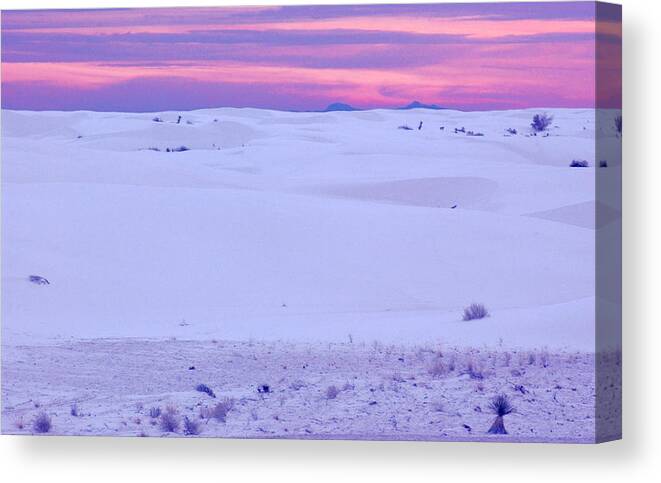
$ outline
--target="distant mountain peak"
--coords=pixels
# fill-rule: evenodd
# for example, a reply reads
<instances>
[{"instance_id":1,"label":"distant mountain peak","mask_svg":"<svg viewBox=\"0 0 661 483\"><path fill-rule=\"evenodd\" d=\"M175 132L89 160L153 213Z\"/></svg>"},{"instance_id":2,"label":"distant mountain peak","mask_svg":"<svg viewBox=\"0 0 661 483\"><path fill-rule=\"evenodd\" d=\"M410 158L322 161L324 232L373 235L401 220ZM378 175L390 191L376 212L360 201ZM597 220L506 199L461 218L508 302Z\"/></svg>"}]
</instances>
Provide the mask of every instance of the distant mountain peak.
<instances>
[{"instance_id":1,"label":"distant mountain peak","mask_svg":"<svg viewBox=\"0 0 661 483\"><path fill-rule=\"evenodd\" d=\"M339 102L329 104L323 112L342 111L355 111L359 109L357 109L348 104Z\"/></svg>"},{"instance_id":2,"label":"distant mountain peak","mask_svg":"<svg viewBox=\"0 0 661 483\"><path fill-rule=\"evenodd\" d=\"M435 104L425 104L416 100L403 107L398 108L401 109L430 109L437 110L444 109L444 108Z\"/></svg>"}]
</instances>

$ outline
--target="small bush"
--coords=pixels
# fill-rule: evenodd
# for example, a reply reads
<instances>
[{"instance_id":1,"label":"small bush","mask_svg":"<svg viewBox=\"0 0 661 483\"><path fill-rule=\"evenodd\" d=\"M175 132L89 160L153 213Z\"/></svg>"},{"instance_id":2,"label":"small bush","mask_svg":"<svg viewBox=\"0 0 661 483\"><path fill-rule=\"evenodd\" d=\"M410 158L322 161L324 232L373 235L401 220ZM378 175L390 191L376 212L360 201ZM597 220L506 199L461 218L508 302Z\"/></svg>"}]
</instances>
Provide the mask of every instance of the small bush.
<instances>
[{"instance_id":1,"label":"small bush","mask_svg":"<svg viewBox=\"0 0 661 483\"><path fill-rule=\"evenodd\" d=\"M599 167L601 168L605 168L608 167L608 164L606 160L601 160L599 163Z\"/></svg>"},{"instance_id":2,"label":"small bush","mask_svg":"<svg viewBox=\"0 0 661 483\"><path fill-rule=\"evenodd\" d=\"M302 388L306 387L306 383L301 380L298 380L294 381L289 385L290 389L297 391L301 389Z\"/></svg>"},{"instance_id":3,"label":"small bush","mask_svg":"<svg viewBox=\"0 0 661 483\"><path fill-rule=\"evenodd\" d=\"M440 377L444 375L448 372L448 368L444 363L441 358L436 358L432 363L428 369L429 374L433 377L436 378Z\"/></svg>"},{"instance_id":4,"label":"small bush","mask_svg":"<svg viewBox=\"0 0 661 483\"><path fill-rule=\"evenodd\" d=\"M502 394L496 396L490 401L489 405L489 409L496 415L501 417L509 414L513 412L513 408L507 396Z\"/></svg>"},{"instance_id":5,"label":"small bush","mask_svg":"<svg viewBox=\"0 0 661 483\"><path fill-rule=\"evenodd\" d=\"M464 308L463 319L464 321L468 321L477 319L481 319L487 317L489 313L485 306L479 303L471 303L468 307Z\"/></svg>"},{"instance_id":6,"label":"small bush","mask_svg":"<svg viewBox=\"0 0 661 483\"><path fill-rule=\"evenodd\" d=\"M547 130L553 120L553 117L545 113L543 114L535 114L532 121L531 126L535 132L543 132Z\"/></svg>"},{"instance_id":7,"label":"small bush","mask_svg":"<svg viewBox=\"0 0 661 483\"><path fill-rule=\"evenodd\" d=\"M582 167L580 168L588 167L589 165L588 161L584 160L572 160L571 164L570 162L570 167Z\"/></svg>"},{"instance_id":8,"label":"small bush","mask_svg":"<svg viewBox=\"0 0 661 483\"><path fill-rule=\"evenodd\" d=\"M191 149L184 145L174 148L171 149L172 152L182 152L190 150Z\"/></svg>"},{"instance_id":9,"label":"small bush","mask_svg":"<svg viewBox=\"0 0 661 483\"><path fill-rule=\"evenodd\" d=\"M471 357L466 364L466 368L464 373L469 375L470 378L476 380L484 380L484 372L481 366L476 363Z\"/></svg>"},{"instance_id":10,"label":"small bush","mask_svg":"<svg viewBox=\"0 0 661 483\"><path fill-rule=\"evenodd\" d=\"M494 397L489 404L489 408L496 416L496 417L491 427L489 428L488 433L493 434L508 434L505 428L503 418L514 410L507 396L503 394Z\"/></svg>"},{"instance_id":11,"label":"small bush","mask_svg":"<svg viewBox=\"0 0 661 483\"><path fill-rule=\"evenodd\" d=\"M234 407L234 399L226 398L211 408L205 408L201 410L201 417L205 419L209 419L213 418L221 422L226 422L227 415Z\"/></svg>"},{"instance_id":12,"label":"small bush","mask_svg":"<svg viewBox=\"0 0 661 483\"><path fill-rule=\"evenodd\" d=\"M44 412L40 412L36 417L33 423L33 430L38 433L47 433L51 430L52 426L52 422L50 416Z\"/></svg>"},{"instance_id":13,"label":"small bush","mask_svg":"<svg viewBox=\"0 0 661 483\"><path fill-rule=\"evenodd\" d=\"M154 122L162 123L164 121L159 117L157 116L152 119L153 123Z\"/></svg>"},{"instance_id":14,"label":"small bush","mask_svg":"<svg viewBox=\"0 0 661 483\"><path fill-rule=\"evenodd\" d=\"M201 383L196 386L196 391L200 392L205 393L211 397L214 398L216 397L215 394L211 388L205 384Z\"/></svg>"},{"instance_id":15,"label":"small bush","mask_svg":"<svg viewBox=\"0 0 661 483\"><path fill-rule=\"evenodd\" d=\"M161 414L161 409L158 407L151 407L149 411L149 416L153 419L158 418Z\"/></svg>"},{"instance_id":16,"label":"small bush","mask_svg":"<svg viewBox=\"0 0 661 483\"><path fill-rule=\"evenodd\" d=\"M271 387L267 384L261 384L263 385L259 385L257 389L259 394L267 394L272 392Z\"/></svg>"},{"instance_id":17,"label":"small bush","mask_svg":"<svg viewBox=\"0 0 661 483\"><path fill-rule=\"evenodd\" d=\"M619 115L615 117L614 122L615 127L618 134L622 134L622 117L623 116Z\"/></svg>"},{"instance_id":18,"label":"small bush","mask_svg":"<svg viewBox=\"0 0 661 483\"><path fill-rule=\"evenodd\" d=\"M412 128L407 125L401 125L397 127L399 128L397 129L406 130L413 130Z\"/></svg>"},{"instance_id":19,"label":"small bush","mask_svg":"<svg viewBox=\"0 0 661 483\"><path fill-rule=\"evenodd\" d=\"M165 412L161 413L159 424L162 431L167 432L176 432L179 427L179 422L177 416L177 410L172 407L168 407Z\"/></svg>"},{"instance_id":20,"label":"small bush","mask_svg":"<svg viewBox=\"0 0 661 483\"><path fill-rule=\"evenodd\" d=\"M511 135L517 135L518 132L517 131L515 128L507 128L506 131L508 133Z\"/></svg>"},{"instance_id":21,"label":"small bush","mask_svg":"<svg viewBox=\"0 0 661 483\"><path fill-rule=\"evenodd\" d=\"M334 385L330 385L326 390L326 399L334 399L338 396L340 392L338 388Z\"/></svg>"},{"instance_id":22,"label":"small bush","mask_svg":"<svg viewBox=\"0 0 661 483\"><path fill-rule=\"evenodd\" d=\"M70 408L70 412L71 416L77 417L79 416L79 412L78 408L77 403L73 403Z\"/></svg>"},{"instance_id":23,"label":"small bush","mask_svg":"<svg viewBox=\"0 0 661 483\"><path fill-rule=\"evenodd\" d=\"M188 416L184 416L184 429L183 431L185 435L199 435L200 433L199 423L188 418Z\"/></svg>"}]
</instances>

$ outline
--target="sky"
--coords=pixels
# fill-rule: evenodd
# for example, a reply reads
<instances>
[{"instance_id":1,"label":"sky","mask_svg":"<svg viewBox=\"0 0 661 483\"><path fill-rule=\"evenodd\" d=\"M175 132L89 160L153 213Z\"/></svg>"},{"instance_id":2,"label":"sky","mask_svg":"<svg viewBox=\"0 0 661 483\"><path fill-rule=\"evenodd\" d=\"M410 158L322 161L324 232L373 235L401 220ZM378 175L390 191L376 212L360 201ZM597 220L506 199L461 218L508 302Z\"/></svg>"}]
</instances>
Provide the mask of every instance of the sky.
<instances>
[{"instance_id":1,"label":"sky","mask_svg":"<svg viewBox=\"0 0 661 483\"><path fill-rule=\"evenodd\" d=\"M510 109L532 107L620 107L621 33L618 8L598 7L592 2L446 4L192 8L2 11L2 107L7 109L124 111L143 112L221 107L253 107L287 110L319 110L334 102L344 102L358 108L388 108L406 105L414 100L464 110ZM595 70L602 74L595 82Z\"/></svg>"}]
</instances>

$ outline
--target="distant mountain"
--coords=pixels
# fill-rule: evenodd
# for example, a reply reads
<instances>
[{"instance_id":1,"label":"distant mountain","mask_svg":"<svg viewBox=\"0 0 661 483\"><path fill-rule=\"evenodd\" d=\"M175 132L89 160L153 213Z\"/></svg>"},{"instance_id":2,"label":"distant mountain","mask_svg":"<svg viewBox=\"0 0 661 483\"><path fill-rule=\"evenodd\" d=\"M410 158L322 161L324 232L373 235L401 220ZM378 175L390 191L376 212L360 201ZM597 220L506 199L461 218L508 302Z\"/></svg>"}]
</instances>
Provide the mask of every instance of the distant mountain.
<instances>
[{"instance_id":1,"label":"distant mountain","mask_svg":"<svg viewBox=\"0 0 661 483\"><path fill-rule=\"evenodd\" d=\"M357 109L348 104L339 102L329 104L323 112L342 111L355 111L359 109Z\"/></svg>"},{"instance_id":2,"label":"distant mountain","mask_svg":"<svg viewBox=\"0 0 661 483\"><path fill-rule=\"evenodd\" d=\"M401 110L422 109L440 110L444 108L435 104L425 104L418 101L414 101L409 104L405 106L396 108L393 109ZM340 102L336 102L328 105L322 112L347 111L360 111L361 109L357 108L345 103Z\"/></svg>"},{"instance_id":3,"label":"distant mountain","mask_svg":"<svg viewBox=\"0 0 661 483\"><path fill-rule=\"evenodd\" d=\"M401 110L418 109L426 109L439 110L444 109L444 108L435 104L425 104L418 101L414 101L409 104L403 107L397 108Z\"/></svg>"}]
</instances>

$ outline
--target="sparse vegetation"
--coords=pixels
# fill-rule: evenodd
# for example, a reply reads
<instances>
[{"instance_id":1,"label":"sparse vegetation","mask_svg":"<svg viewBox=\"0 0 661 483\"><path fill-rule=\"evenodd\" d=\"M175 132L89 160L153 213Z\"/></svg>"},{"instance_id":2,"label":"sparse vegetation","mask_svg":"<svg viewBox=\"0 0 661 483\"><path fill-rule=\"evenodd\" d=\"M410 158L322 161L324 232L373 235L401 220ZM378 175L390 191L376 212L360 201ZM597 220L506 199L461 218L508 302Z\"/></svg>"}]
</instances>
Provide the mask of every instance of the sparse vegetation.
<instances>
[{"instance_id":1,"label":"sparse vegetation","mask_svg":"<svg viewBox=\"0 0 661 483\"><path fill-rule=\"evenodd\" d=\"M428 369L429 374L433 377L436 378L440 377L444 375L448 372L448 368L440 357L436 357L431 364Z\"/></svg>"},{"instance_id":2,"label":"sparse vegetation","mask_svg":"<svg viewBox=\"0 0 661 483\"><path fill-rule=\"evenodd\" d=\"M614 123L617 133L621 135L622 133L622 117L623 116L619 115L614 118Z\"/></svg>"},{"instance_id":3,"label":"sparse vegetation","mask_svg":"<svg viewBox=\"0 0 661 483\"><path fill-rule=\"evenodd\" d=\"M599 167L601 168L605 168L608 167L608 164L606 160L601 160L599 163Z\"/></svg>"},{"instance_id":4,"label":"sparse vegetation","mask_svg":"<svg viewBox=\"0 0 661 483\"><path fill-rule=\"evenodd\" d=\"M413 130L412 128L405 124L406 125L402 125L398 126L398 129L405 130Z\"/></svg>"},{"instance_id":5,"label":"sparse vegetation","mask_svg":"<svg viewBox=\"0 0 661 483\"><path fill-rule=\"evenodd\" d=\"M213 398L217 398L214 392L208 385L201 383L196 386L196 391L204 393L208 395Z\"/></svg>"},{"instance_id":6,"label":"sparse vegetation","mask_svg":"<svg viewBox=\"0 0 661 483\"><path fill-rule=\"evenodd\" d=\"M505 428L503 418L514 410L507 396L503 394L494 397L489 404L489 408L496 416L496 417L491 427L489 428L488 433L493 434L508 434Z\"/></svg>"},{"instance_id":7,"label":"sparse vegetation","mask_svg":"<svg viewBox=\"0 0 661 483\"><path fill-rule=\"evenodd\" d=\"M588 167L589 165L588 161L584 160L572 160L571 164L570 162L570 167L582 167L580 168Z\"/></svg>"},{"instance_id":8,"label":"sparse vegetation","mask_svg":"<svg viewBox=\"0 0 661 483\"><path fill-rule=\"evenodd\" d=\"M553 120L553 116L552 116L545 113L541 114L535 114L532 121L531 126L534 132L542 132L546 131L551 124Z\"/></svg>"},{"instance_id":9,"label":"sparse vegetation","mask_svg":"<svg viewBox=\"0 0 661 483\"><path fill-rule=\"evenodd\" d=\"M464 308L463 316L463 320L466 321L485 318L485 317L489 316L489 312L483 304L479 303L471 303L468 307Z\"/></svg>"},{"instance_id":10,"label":"sparse vegetation","mask_svg":"<svg viewBox=\"0 0 661 483\"><path fill-rule=\"evenodd\" d=\"M296 380L292 382L289 387L293 390L296 391L300 390L302 388L306 387L306 383L301 380Z\"/></svg>"},{"instance_id":11,"label":"sparse vegetation","mask_svg":"<svg viewBox=\"0 0 661 483\"><path fill-rule=\"evenodd\" d=\"M514 128L507 128L506 131L508 134L513 135L517 135L518 131Z\"/></svg>"},{"instance_id":12,"label":"sparse vegetation","mask_svg":"<svg viewBox=\"0 0 661 483\"><path fill-rule=\"evenodd\" d=\"M168 406L165 411L161 414L160 418L159 425L162 431L167 432L176 432L179 428L178 412L176 408L172 406Z\"/></svg>"},{"instance_id":13,"label":"sparse vegetation","mask_svg":"<svg viewBox=\"0 0 661 483\"><path fill-rule=\"evenodd\" d=\"M185 435L196 435L200 434L200 430L199 423L195 421L187 417L189 416L184 416L184 426L183 431Z\"/></svg>"},{"instance_id":14,"label":"sparse vegetation","mask_svg":"<svg viewBox=\"0 0 661 483\"><path fill-rule=\"evenodd\" d=\"M478 364L471 356L466 363L466 368L463 374L468 374L471 379L480 380L484 379L484 371L481 365Z\"/></svg>"},{"instance_id":15,"label":"sparse vegetation","mask_svg":"<svg viewBox=\"0 0 661 483\"><path fill-rule=\"evenodd\" d=\"M70 408L70 415L72 416L77 417L79 416L79 412L78 408L77 403L73 403Z\"/></svg>"},{"instance_id":16,"label":"sparse vegetation","mask_svg":"<svg viewBox=\"0 0 661 483\"><path fill-rule=\"evenodd\" d=\"M157 116L152 119L153 122L161 123L164 121L159 117Z\"/></svg>"},{"instance_id":17,"label":"sparse vegetation","mask_svg":"<svg viewBox=\"0 0 661 483\"><path fill-rule=\"evenodd\" d=\"M152 407L151 409L150 407L149 414L150 418L154 419L159 417L161 414L161 409L158 407Z\"/></svg>"},{"instance_id":18,"label":"sparse vegetation","mask_svg":"<svg viewBox=\"0 0 661 483\"><path fill-rule=\"evenodd\" d=\"M52 422L50 416L44 412L40 412L36 417L33 423L33 429L36 433L40 433L42 434L50 432L52 426Z\"/></svg>"},{"instance_id":19,"label":"sparse vegetation","mask_svg":"<svg viewBox=\"0 0 661 483\"><path fill-rule=\"evenodd\" d=\"M213 418L220 422L226 422L227 415L234 407L235 403L234 399L230 398L224 398L224 399L211 408L205 408L201 409L200 416L204 419L209 419Z\"/></svg>"},{"instance_id":20,"label":"sparse vegetation","mask_svg":"<svg viewBox=\"0 0 661 483\"><path fill-rule=\"evenodd\" d=\"M332 385L327 388L325 393L326 399L334 399L339 395L340 391L335 385Z\"/></svg>"},{"instance_id":21,"label":"sparse vegetation","mask_svg":"<svg viewBox=\"0 0 661 483\"><path fill-rule=\"evenodd\" d=\"M171 148L166 148L166 152L181 152L188 151L191 149L186 146L182 145L182 146Z\"/></svg>"}]
</instances>

